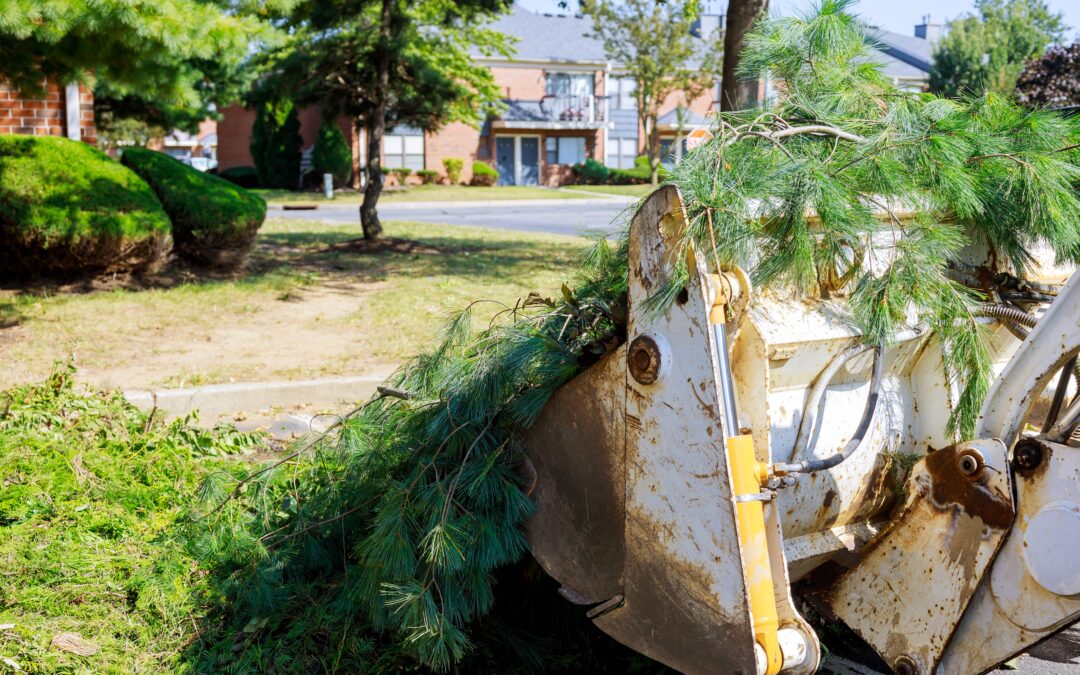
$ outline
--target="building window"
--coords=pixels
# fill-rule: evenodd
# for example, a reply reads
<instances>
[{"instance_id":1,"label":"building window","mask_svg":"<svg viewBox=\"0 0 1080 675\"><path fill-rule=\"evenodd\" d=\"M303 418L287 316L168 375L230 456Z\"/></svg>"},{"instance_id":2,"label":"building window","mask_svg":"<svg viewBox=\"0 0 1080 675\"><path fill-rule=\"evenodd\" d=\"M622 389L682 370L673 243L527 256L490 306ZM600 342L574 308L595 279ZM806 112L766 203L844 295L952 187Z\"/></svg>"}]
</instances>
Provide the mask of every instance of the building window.
<instances>
[{"instance_id":1,"label":"building window","mask_svg":"<svg viewBox=\"0 0 1080 675\"><path fill-rule=\"evenodd\" d=\"M586 150L586 139L582 137L554 137L548 136L545 141L546 160L547 164L561 164L572 165L584 162L587 157Z\"/></svg>"},{"instance_id":2,"label":"building window","mask_svg":"<svg viewBox=\"0 0 1080 675\"><path fill-rule=\"evenodd\" d=\"M407 168L415 170L424 170L424 140L422 131L418 129L398 127L383 137L383 166L390 168Z\"/></svg>"},{"instance_id":3,"label":"building window","mask_svg":"<svg viewBox=\"0 0 1080 675\"><path fill-rule=\"evenodd\" d=\"M637 155L637 143L636 139L630 138L609 138L607 144L607 165L611 168L628 169L633 168L635 159Z\"/></svg>"},{"instance_id":4,"label":"building window","mask_svg":"<svg viewBox=\"0 0 1080 675\"><path fill-rule=\"evenodd\" d=\"M594 75L588 74L547 73L545 93L549 96L570 97L589 97L593 95L594 87Z\"/></svg>"},{"instance_id":5,"label":"building window","mask_svg":"<svg viewBox=\"0 0 1080 675\"><path fill-rule=\"evenodd\" d=\"M608 81L608 96L612 110L627 110L631 111L636 110L636 101L634 96L635 82L633 78L629 77L611 77Z\"/></svg>"}]
</instances>

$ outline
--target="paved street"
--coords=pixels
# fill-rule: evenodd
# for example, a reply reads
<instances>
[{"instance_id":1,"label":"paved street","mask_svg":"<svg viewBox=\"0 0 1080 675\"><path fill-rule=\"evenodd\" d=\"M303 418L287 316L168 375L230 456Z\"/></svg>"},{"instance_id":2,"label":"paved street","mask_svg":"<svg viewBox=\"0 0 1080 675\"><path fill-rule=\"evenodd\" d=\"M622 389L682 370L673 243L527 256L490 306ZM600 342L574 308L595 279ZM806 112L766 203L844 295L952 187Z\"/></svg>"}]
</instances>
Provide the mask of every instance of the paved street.
<instances>
[{"instance_id":1,"label":"paved street","mask_svg":"<svg viewBox=\"0 0 1080 675\"><path fill-rule=\"evenodd\" d=\"M403 220L570 235L578 235L587 230L600 230L615 231L621 226L634 202L626 199L569 199L565 200L529 200L497 202L457 202L438 204L387 204L379 207L379 216L384 220ZM268 211L268 217L338 222L358 222L358 205L321 205L315 210L284 210L279 206L272 206Z\"/></svg>"}]
</instances>

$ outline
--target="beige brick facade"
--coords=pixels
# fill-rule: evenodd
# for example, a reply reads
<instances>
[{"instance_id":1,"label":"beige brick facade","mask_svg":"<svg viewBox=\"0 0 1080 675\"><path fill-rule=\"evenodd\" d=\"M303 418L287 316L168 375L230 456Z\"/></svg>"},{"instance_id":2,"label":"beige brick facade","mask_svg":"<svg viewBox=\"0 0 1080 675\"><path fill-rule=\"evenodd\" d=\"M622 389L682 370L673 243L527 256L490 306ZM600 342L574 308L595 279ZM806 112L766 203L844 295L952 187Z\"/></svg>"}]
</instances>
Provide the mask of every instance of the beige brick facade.
<instances>
[{"instance_id":1,"label":"beige brick facade","mask_svg":"<svg viewBox=\"0 0 1080 675\"><path fill-rule=\"evenodd\" d=\"M5 82L0 81L0 134L43 135L68 136L68 129L66 89L53 82L47 83L44 92L36 97L24 96ZM78 126L79 139L88 143L96 143L97 137L94 116L92 91L84 85L79 85Z\"/></svg>"}]
</instances>

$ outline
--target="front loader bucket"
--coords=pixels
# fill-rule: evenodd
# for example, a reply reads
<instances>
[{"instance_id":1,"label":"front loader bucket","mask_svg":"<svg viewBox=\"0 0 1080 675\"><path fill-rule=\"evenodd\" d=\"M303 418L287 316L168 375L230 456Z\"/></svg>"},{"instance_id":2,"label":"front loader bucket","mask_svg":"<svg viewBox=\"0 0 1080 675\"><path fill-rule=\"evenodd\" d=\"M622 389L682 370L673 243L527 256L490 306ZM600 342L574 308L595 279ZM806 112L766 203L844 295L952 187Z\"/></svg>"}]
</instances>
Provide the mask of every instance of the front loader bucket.
<instances>
[{"instance_id":1,"label":"front loader bucket","mask_svg":"<svg viewBox=\"0 0 1080 675\"><path fill-rule=\"evenodd\" d=\"M707 320L712 300L702 256L694 254L687 291L658 317L641 310L642 304L672 273L674 242L686 223L678 190L665 186L653 194L634 217L631 229L628 342L557 392L523 440L536 478L533 496L538 508L527 527L534 557L563 586L562 595L581 605L593 605L588 614L601 629L627 646L685 673L758 673L754 633L723 426L718 406L719 392L714 339ZM775 546L770 572L776 581L781 626L795 626L812 635L790 604L782 547ZM784 672L814 672L818 659L816 643L809 645L804 665ZM770 543L779 541L779 525L773 512L768 522Z\"/></svg>"}]
</instances>

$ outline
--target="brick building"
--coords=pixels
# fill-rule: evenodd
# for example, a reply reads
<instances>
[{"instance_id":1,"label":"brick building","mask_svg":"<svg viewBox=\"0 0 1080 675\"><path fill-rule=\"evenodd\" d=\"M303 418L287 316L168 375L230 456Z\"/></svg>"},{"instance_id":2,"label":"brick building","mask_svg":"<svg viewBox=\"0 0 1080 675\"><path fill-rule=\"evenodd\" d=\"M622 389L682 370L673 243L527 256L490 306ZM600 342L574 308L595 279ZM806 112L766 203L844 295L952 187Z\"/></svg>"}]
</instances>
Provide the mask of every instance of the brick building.
<instances>
[{"instance_id":1,"label":"brick building","mask_svg":"<svg viewBox=\"0 0 1080 675\"><path fill-rule=\"evenodd\" d=\"M608 62L601 42L591 34L591 20L580 16L536 14L514 4L510 12L492 23L492 28L516 39L512 58L476 55L476 61L490 67L496 84L504 90L504 112L476 127L455 122L432 133L406 128L391 129L383 140L383 166L443 171L442 159L454 157L465 160L464 180L469 180L472 160L487 161L498 169L500 185L557 185L572 181L571 166L590 157L614 168L632 168L635 157L644 153L645 137L638 120L633 92L634 82L619 65ZM898 85L916 89L926 88L932 44L925 26L911 38L873 28L866 33L877 46L875 55ZM662 156L671 161L682 155L678 135L707 122L707 116L720 99L718 86L689 102L674 94L662 106L659 122ZM221 169L253 164L248 148L254 112L237 107L226 108L218 130L218 158ZM702 40L721 27L722 16L702 15L691 39ZM306 149L313 142L319 122L318 112L301 114L301 131ZM362 138L343 119L342 126L353 145L356 168L366 155ZM761 96L770 95L768 83L761 83Z\"/></svg>"},{"instance_id":2,"label":"brick building","mask_svg":"<svg viewBox=\"0 0 1080 675\"><path fill-rule=\"evenodd\" d=\"M43 93L36 97L25 96L5 82L0 81L0 134L45 135L63 136L93 144L98 140L94 120L92 91L84 85L72 83L63 87L54 82L48 82Z\"/></svg>"}]
</instances>

